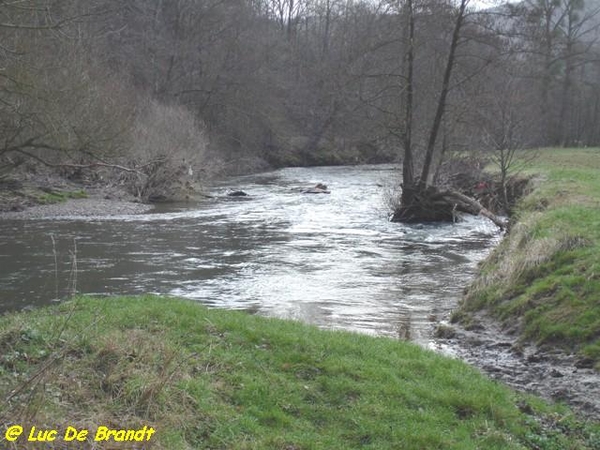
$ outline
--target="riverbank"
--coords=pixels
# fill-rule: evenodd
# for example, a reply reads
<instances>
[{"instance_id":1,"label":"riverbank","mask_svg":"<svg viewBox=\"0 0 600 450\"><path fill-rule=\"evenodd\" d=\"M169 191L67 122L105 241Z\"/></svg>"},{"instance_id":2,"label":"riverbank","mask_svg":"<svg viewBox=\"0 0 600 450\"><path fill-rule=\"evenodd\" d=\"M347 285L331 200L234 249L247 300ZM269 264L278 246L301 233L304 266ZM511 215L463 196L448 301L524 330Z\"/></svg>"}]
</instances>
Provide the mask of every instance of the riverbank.
<instances>
[{"instance_id":1,"label":"riverbank","mask_svg":"<svg viewBox=\"0 0 600 450\"><path fill-rule=\"evenodd\" d=\"M556 400L566 401L596 416L600 415L600 302L600 197L600 149L549 149L540 151L528 172L533 178L534 190L520 201L514 216L511 231L483 264L452 319L464 327L454 338L455 353L482 368L491 375L520 388L537 392Z\"/></svg>"},{"instance_id":2,"label":"riverbank","mask_svg":"<svg viewBox=\"0 0 600 450\"><path fill-rule=\"evenodd\" d=\"M33 205L19 211L0 212L0 220L7 219L27 220L72 217L95 217L99 216L103 217L141 214L152 210L155 206L147 204L131 201L111 199L107 199L100 196L92 195L91 197L81 198L67 198L59 202L39 205Z\"/></svg>"},{"instance_id":3,"label":"riverbank","mask_svg":"<svg viewBox=\"0 0 600 450\"><path fill-rule=\"evenodd\" d=\"M72 182L49 172L42 174L21 174L20 178L0 180L0 219L36 219L60 217L74 217L107 216L137 214L149 211L154 206L140 202L124 190L104 183L78 182Z\"/></svg>"},{"instance_id":4,"label":"riverbank","mask_svg":"<svg viewBox=\"0 0 600 450\"><path fill-rule=\"evenodd\" d=\"M79 298L56 306L4 316L0 320L0 394L2 399L0 421L4 428L19 423L27 432L33 427L57 430L59 447L68 426L89 432L89 444L99 428L140 430L146 427L156 430L150 441L158 449L211 448L245 449L372 448L516 449L533 448L598 449L600 423L578 421L566 408L548 405L531 396L519 394L482 376L478 371L457 360L446 358L409 343L345 332L327 331L295 322L259 317L233 311L208 309L193 302L159 297L135 297L131 298ZM113 442L95 443L98 448L121 448ZM25 445L18 439L19 448L42 448L40 443Z\"/></svg>"}]
</instances>

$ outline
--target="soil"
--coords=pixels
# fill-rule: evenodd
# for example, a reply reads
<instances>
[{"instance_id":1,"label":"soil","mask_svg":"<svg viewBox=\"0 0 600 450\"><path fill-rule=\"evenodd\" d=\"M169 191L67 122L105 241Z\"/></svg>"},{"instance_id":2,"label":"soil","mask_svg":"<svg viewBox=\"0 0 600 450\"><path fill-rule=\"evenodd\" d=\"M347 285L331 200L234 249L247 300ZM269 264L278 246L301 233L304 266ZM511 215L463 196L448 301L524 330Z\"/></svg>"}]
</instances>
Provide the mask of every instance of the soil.
<instances>
[{"instance_id":1,"label":"soil","mask_svg":"<svg viewBox=\"0 0 600 450\"><path fill-rule=\"evenodd\" d=\"M450 338L436 340L437 351L459 358L478 368L493 379L497 379L518 390L535 394L549 400L567 404L575 411L581 415L596 421L600 420L600 373L594 369L591 361L576 355L568 354L557 348L541 348L531 344L521 344L515 335L504 329L492 318L480 314L475 317L478 326L471 331L455 326L450 327L443 326L445 335Z\"/></svg>"}]
</instances>

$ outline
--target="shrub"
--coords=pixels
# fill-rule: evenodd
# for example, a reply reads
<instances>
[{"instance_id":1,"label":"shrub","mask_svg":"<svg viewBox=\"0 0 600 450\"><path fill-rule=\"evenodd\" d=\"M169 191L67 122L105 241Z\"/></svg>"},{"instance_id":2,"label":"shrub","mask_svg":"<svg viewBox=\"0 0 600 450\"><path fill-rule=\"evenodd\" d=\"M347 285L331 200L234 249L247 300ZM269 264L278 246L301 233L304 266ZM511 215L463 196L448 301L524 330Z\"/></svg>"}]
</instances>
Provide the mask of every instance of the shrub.
<instances>
[{"instance_id":1,"label":"shrub","mask_svg":"<svg viewBox=\"0 0 600 450\"><path fill-rule=\"evenodd\" d=\"M127 165L138 169L138 173L129 173L125 175L127 186L134 195L148 201L184 200L194 189L195 184L205 170L207 139L204 126L190 111L183 107L162 104L156 101L149 101L139 109L131 131L131 146L127 156L128 161Z\"/></svg>"}]
</instances>

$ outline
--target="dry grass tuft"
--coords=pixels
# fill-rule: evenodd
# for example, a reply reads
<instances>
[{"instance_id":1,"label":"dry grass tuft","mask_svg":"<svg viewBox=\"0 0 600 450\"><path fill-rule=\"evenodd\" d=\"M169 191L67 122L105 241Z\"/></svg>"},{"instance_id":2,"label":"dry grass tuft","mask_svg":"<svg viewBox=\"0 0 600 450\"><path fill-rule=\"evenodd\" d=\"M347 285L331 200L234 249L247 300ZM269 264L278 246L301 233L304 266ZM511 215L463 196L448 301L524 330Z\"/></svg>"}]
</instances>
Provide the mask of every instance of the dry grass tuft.
<instances>
[{"instance_id":1,"label":"dry grass tuft","mask_svg":"<svg viewBox=\"0 0 600 450\"><path fill-rule=\"evenodd\" d=\"M145 425L160 429L176 426L189 415L183 393L177 386L181 381L190 377L185 364L194 355L174 346L162 333L137 328L112 331L106 335L98 331L74 338L70 331L38 361L29 356L23 336L31 332L26 329L8 329L0 335L0 346L4 351L4 358L0 362L1 370L13 370L21 382L17 392L8 400L10 416L0 415L0 423L13 423L34 424L39 428L45 424L50 428L64 429L68 426L84 429L95 430L100 424L109 427L134 429L141 428ZM133 448L131 442L121 447L113 442L109 445L93 441L92 437L87 444L96 449L111 448ZM24 364L30 364L31 370L25 373ZM78 341L88 344L75 347ZM46 348L53 343L45 342ZM56 421L57 416L61 418L60 423ZM153 444L152 448L161 448Z\"/></svg>"},{"instance_id":2,"label":"dry grass tuft","mask_svg":"<svg viewBox=\"0 0 600 450\"><path fill-rule=\"evenodd\" d=\"M536 233L538 222L544 213L534 212L523 221L516 224L501 245L495 250L495 254L484 263L480 275L470 287L467 293L467 302L479 296L484 291L493 287L497 290L507 290L526 277L528 273L541 265L550 261L560 253L594 245L589 239L578 235L572 235L563 231L551 236L538 237Z\"/></svg>"}]
</instances>

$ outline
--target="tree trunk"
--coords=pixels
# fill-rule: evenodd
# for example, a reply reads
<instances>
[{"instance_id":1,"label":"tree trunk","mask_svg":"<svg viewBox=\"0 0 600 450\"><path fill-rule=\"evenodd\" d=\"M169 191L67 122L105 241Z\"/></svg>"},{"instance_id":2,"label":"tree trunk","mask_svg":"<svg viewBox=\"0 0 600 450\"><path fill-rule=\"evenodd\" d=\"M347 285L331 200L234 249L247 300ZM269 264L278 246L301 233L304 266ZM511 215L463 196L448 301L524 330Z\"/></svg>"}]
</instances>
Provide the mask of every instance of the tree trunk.
<instances>
[{"instance_id":1,"label":"tree trunk","mask_svg":"<svg viewBox=\"0 0 600 450\"><path fill-rule=\"evenodd\" d=\"M394 212L391 219L392 222L412 223L435 222L454 222L458 219L454 205L445 201L438 196L438 191L434 187L430 186L424 190L418 189L417 185L409 186L403 185L402 202L401 207Z\"/></svg>"},{"instance_id":2,"label":"tree trunk","mask_svg":"<svg viewBox=\"0 0 600 450\"><path fill-rule=\"evenodd\" d=\"M429 175L433 161L433 157L436 142L445 109L447 96L450 89L451 76L455 61L455 55L465 15L465 11L469 0L461 0L461 2L453 33L442 86L439 98L436 112L429 137L425 159L420 179L420 188L422 189L427 186Z\"/></svg>"},{"instance_id":3,"label":"tree trunk","mask_svg":"<svg viewBox=\"0 0 600 450\"><path fill-rule=\"evenodd\" d=\"M427 183L431 168L437 139L445 110L447 96L450 89L452 71L455 61L455 55L465 15L465 11L469 0L462 0L459 9L455 24L439 99L428 142L426 155L420 179L414 180L411 134L412 127L413 64L414 56L414 14L412 0L407 0L409 34L407 56L407 84L404 145L404 157L402 194L400 207L393 214L391 221L410 223L419 222L446 221L457 221L457 211L478 211L474 214L479 214L483 208L479 204L479 208L472 206L478 203L472 199L464 198L458 201L458 195L451 195L446 191L442 192Z\"/></svg>"},{"instance_id":4,"label":"tree trunk","mask_svg":"<svg viewBox=\"0 0 600 450\"><path fill-rule=\"evenodd\" d=\"M406 60L406 78L407 80L405 106L404 153L403 166L403 186L401 204L409 204L413 203L412 194L414 184L414 163L412 149L412 133L413 111L414 79L414 34L415 30L413 4L411 0L407 0L407 12L408 30Z\"/></svg>"}]
</instances>

